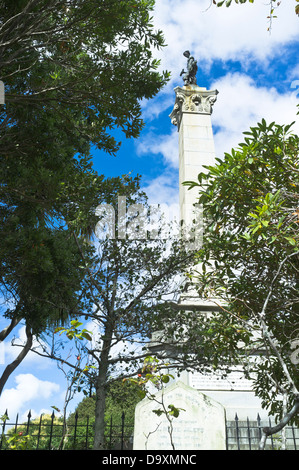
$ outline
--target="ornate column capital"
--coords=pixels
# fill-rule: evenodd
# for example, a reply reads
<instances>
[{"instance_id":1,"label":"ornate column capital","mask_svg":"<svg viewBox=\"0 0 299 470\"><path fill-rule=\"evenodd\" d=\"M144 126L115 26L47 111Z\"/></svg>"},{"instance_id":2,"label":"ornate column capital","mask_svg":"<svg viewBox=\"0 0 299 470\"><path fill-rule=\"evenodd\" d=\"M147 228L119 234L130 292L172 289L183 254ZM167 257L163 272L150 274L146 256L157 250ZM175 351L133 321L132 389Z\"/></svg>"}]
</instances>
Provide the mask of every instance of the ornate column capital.
<instances>
[{"instance_id":1,"label":"ornate column capital","mask_svg":"<svg viewBox=\"0 0 299 470\"><path fill-rule=\"evenodd\" d=\"M200 87L196 85L188 85L181 87L177 86L174 90L176 94L176 98L174 107L170 115L171 122L179 128L182 117L182 113L201 114L211 114L213 106L217 99L218 90L207 90L206 88Z\"/></svg>"}]
</instances>

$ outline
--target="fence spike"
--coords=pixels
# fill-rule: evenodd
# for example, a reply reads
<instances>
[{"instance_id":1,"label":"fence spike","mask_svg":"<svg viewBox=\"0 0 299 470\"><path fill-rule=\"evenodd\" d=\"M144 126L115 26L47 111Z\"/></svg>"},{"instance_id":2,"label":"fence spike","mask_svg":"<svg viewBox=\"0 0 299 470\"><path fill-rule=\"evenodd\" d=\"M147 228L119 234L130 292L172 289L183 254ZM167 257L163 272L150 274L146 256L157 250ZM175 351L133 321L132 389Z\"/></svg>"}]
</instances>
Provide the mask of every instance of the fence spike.
<instances>
[{"instance_id":1,"label":"fence spike","mask_svg":"<svg viewBox=\"0 0 299 470\"><path fill-rule=\"evenodd\" d=\"M237 414L236 412L235 420L236 430L236 434L237 446L238 450L240 450L240 446L239 429L238 423L239 419Z\"/></svg>"},{"instance_id":2,"label":"fence spike","mask_svg":"<svg viewBox=\"0 0 299 470\"><path fill-rule=\"evenodd\" d=\"M259 413L257 415L257 422L260 427L261 421L261 419Z\"/></svg>"},{"instance_id":3,"label":"fence spike","mask_svg":"<svg viewBox=\"0 0 299 470\"><path fill-rule=\"evenodd\" d=\"M15 429L15 433L17 432L18 420L18 416L19 418L18 414L18 412L16 416Z\"/></svg>"},{"instance_id":4,"label":"fence spike","mask_svg":"<svg viewBox=\"0 0 299 470\"><path fill-rule=\"evenodd\" d=\"M247 418L247 433L249 448L250 451L251 449L251 440L250 427L250 423L248 415Z\"/></svg>"},{"instance_id":5,"label":"fence spike","mask_svg":"<svg viewBox=\"0 0 299 470\"><path fill-rule=\"evenodd\" d=\"M29 412L27 416L28 420L27 423L27 427L26 434L30 433L29 432L30 423L31 415L31 410L29 410Z\"/></svg>"},{"instance_id":6,"label":"fence spike","mask_svg":"<svg viewBox=\"0 0 299 470\"><path fill-rule=\"evenodd\" d=\"M262 428L263 422L259 414L257 414L257 419L259 423L252 421L247 416L247 421L241 417L241 422L236 412L235 414L235 420L231 417L229 422L230 427L226 421L227 437L226 435L227 448L230 445L239 449L248 446L251 451L258 445L257 440L261 440ZM55 411L52 411L52 424L49 426L48 418L46 418L46 430L42 431L42 426L43 414L40 415L40 422L38 428L36 423L30 422L30 427L36 431L35 436L37 439L36 449L44 448L53 449L52 441L55 437L56 429L60 430L62 424L58 423L54 423ZM121 433L119 424L113 426L112 415L110 417L111 421L107 423L107 432L110 427L110 433L108 445L110 449L115 445L120 445L122 450L129 443L126 428L124 429L126 412L121 413L122 422ZM82 443L78 430L82 425L77 412L78 420L77 427L73 424L69 426L74 431L73 442L69 438L69 444L73 446L73 451L80 446L89 447L89 429L92 433L92 426L87 416L85 438L85 442L83 442L84 437L82 437ZM18 424L19 415L16 416L16 422L9 422L8 414L8 410L6 410L7 421L2 423L2 432L0 436L0 449L2 449L4 440L6 435L5 430L7 426L12 427L24 426L25 423ZM294 449L298 448L298 443L299 437L297 428L289 425L290 435L287 448ZM27 416L31 418L31 409ZM132 425L127 427L133 429ZM269 419L269 424L273 420ZM273 439L274 445L276 441Z\"/></svg>"}]
</instances>

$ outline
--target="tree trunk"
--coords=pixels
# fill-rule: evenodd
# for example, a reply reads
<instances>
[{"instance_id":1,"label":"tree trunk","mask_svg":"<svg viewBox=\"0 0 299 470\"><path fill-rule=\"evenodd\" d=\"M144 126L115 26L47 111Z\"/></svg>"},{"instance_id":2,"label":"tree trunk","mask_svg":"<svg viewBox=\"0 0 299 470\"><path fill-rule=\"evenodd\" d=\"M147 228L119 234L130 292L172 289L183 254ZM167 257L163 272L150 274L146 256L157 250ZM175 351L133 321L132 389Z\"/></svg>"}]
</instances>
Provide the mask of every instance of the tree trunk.
<instances>
[{"instance_id":1,"label":"tree trunk","mask_svg":"<svg viewBox=\"0 0 299 470\"><path fill-rule=\"evenodd\" d=\"M105 448L104 436L105 430L105 412L106 390L106 375L103 380L99 375L97 382L96 389L96 396L95 419L95 431L93 447L94 450L104 450Z\"/></svg>"},{"instance_id":2,"label":"tree trunk","mask_svg":"<svg viewBox=\"0 0 299 470\"><path fill-rule=\"evenodd\" d=\"M16 314L12 319L10 325L2 330L0 333L0 342L4 341L6 338L15 327L20 322L21 318L18 318Z\"/></svg>"},{"instance_id":3,"label":"tree trunk","mask_svg":"<svg viewBox=\"0 0 299 470\"><path fill-rule=\"evenodd\" d=\"M112 328L106 325L106 330L104 334L104 338L102 350L100 359L97 382L96 383L96 397L95 420L95 431L93 449L96 450L101 450L105 449L104 435L105 429L105 411L106 401L107 381L107 377L109 365L109 355L111 346L112 336Z\"/></svg>"},{"instance_id":4,"label":"tree trunk","mask_svg":"<svg viewBox=\"0 0 299 470\"><path fill-rule=\"evenodd\" d=\"M291 410L287 413L285 415L280 422L279 424L271 428L267 427L263 428L263 434L260 442L259 447L260 450L264 450L266 442L267 437L276 433L282 430L294 416L298 413L299 409L299 397L297 394L295 401L295 402Z\"/></svg>"},{"instance_id":5,"label":"tree trunk","mask_svg":"<svg viewBox=\"0 0 299 470\"><path fill-rule=\"evenodd\" d=\"M31 330L31 329L27 324L26 326L26 333L27 339L26 343L21 352L14 361L9 364L5 369L0 379L0 395L1 395L4 387L8 379L12 373L23 360L24 359L31 348L32 347L33 337Z\"/></svg>"}]
</instances>

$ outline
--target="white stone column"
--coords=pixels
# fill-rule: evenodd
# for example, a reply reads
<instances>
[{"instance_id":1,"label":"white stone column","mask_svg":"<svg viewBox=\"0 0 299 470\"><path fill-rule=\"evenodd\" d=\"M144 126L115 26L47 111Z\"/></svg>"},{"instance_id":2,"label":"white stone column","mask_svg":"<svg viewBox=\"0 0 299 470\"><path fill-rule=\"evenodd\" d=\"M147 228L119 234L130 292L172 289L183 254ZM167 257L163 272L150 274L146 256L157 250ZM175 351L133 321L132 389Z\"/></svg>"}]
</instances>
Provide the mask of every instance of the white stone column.
<instances>
[{"instance_id":1,"label":"white stone column","mask_svg":"<svg viewBox=\"0 0 299 470\"><path fill-rule=\"evenodd\" d=\"M190 190L181 184L185 181L196 181L198 174L204 170L203 165L213 165L215 162L215 152L211 119L212 108L217 98L218 90L209 91L205 88L192 84L181 87L175 87L176 98L174 108L170 116L172 123L178 127L179 137L179 186L180 218L186 226L190 225L196 215L194 205L197 201L198 197L198 187Z\"/></svg>"},{"instance_id":2,"label":"white stone column","mask_svg":"<svg viewBox=\"0 0 299 470\"><path fill-rule=\"evenodd\" d=\"M187 225L192 225L192 221L198 217L197 209L193 206L198 202L199 188L189 189L181 184L186 181L197 181L198 174L207 171L203 166L215 165L215 152L211 119L212 110L218 94L217 90L208 90L193 84L175 88L176 98L174 108L170 115L172 123L177 126L179 134L179 184L180 218ZM233 419L237 411L240 420L249 418L255 420L258 412L263 417L267 413L262 411L260 400L254 395L251 381L245 379L242 373L237 372L237 368L230 373L226 379L222 379L220 374L204 375L199 372L188 373L186 381L187 385L202 392L206 395L220 403L225 407L228 419ZM221 310L222 301L218 299L200 299L196 289L189 285L187 289L182 293L179 302L181 308L186 309L192 305L199 311L209 316L211 311ZM200 265L194 266L194 271L200 271Z\"/></svg>"},{"instance_id":3,"label":"white stone column","mask_svg":"<svg viewBox=\"0 0 299 470\"><path fill-rule=\"evenodd\" d=\"M170 115L172 123L177 126L179 134L179 186L180 218L187 232L187 243L192 227L195 231L195 249L200 248L202 238L204 235L204 229L201 218L201 211L200 207L194 207L198 203L199 191L198 186L191 189L181 183L187 181L197 181L198 174L205 171L204 165L215 165L215 152L211 119L212 110L218 94L218 90L208 90L195 84L191 84L180 87L175 87L176 98L174 108ZM199 298L197 292L190 286L181 296L180 303L201 305L204 309L217 309L215 302L211 299L208 301ZM200 264L193 268L196 271L200 271Z\"/></svg>"}]
</instances>

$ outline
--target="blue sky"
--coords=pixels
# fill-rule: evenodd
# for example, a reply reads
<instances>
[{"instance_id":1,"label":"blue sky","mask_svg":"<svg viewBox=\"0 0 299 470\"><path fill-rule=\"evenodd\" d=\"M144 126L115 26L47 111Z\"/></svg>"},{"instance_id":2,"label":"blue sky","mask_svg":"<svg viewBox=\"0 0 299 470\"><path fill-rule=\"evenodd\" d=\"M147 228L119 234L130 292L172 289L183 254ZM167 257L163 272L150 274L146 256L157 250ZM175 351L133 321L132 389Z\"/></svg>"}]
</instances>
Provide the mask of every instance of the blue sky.
<instances>
[{"instance_id":1,"label":"blue sky","mask_svg":"<svg viewBox=\"0 0 299 470\"><path fill-rule=\"evenodd\" d=\"M94 151L94 165L98 172L110 177L128 173L142 174L142 184L148 195L151 203L174 205L178 204L178 132L168 119L175 101L174 88L182 83L179 72L187 65L182 53L188 49L198 62L197 84L201 86L219 91L212 117L216 154L217 158L243 140L242 133L263 118L270 122L275 121L281 124L296 121L294 131L299 132L296 104L299 96L299 65L297 60L299 41L299 18L294 14L294 0L282 0L277 12L278 18L273 20L271 34L267 31L269 6L265 0L255 0L255 4L233 5L229 8L210 6L211 0L157 0L153 20L155 27L163 30L167 47L154 55L161 60L161 69L168 69L172 74L170 82L154 99L142 104L145 127L138 140L127 140L118 134L123 143L117 157L112 157L98 151ZM7 408L12 420L17 412L23 420L30 408L36 416L43 412L51 412L51 405L62 407L65 385L64 377L55 364L30 353L22 364L11 377L0 399L0 414ZM0 347L0 371L20 350L10 345L11 337L8 342ZM22 338L23 330L21 325L13 334ZM69 411L73 410L80 397L70 403ZM6 325L0 319L0 327Z\"/></svg>"}]
</instances>

